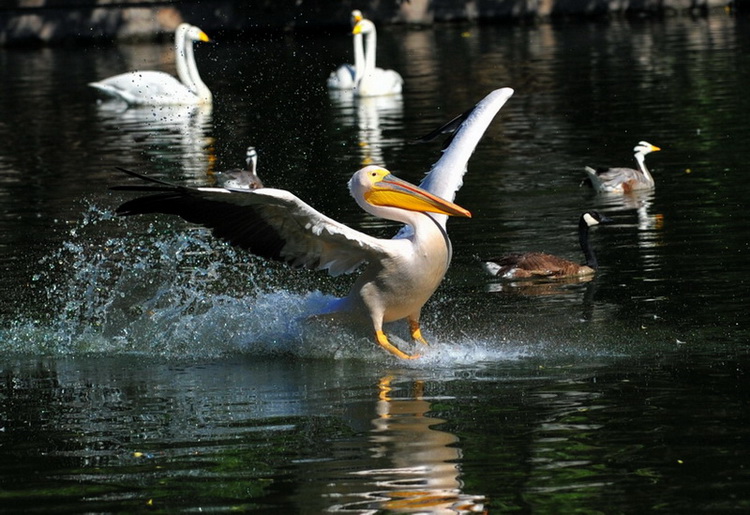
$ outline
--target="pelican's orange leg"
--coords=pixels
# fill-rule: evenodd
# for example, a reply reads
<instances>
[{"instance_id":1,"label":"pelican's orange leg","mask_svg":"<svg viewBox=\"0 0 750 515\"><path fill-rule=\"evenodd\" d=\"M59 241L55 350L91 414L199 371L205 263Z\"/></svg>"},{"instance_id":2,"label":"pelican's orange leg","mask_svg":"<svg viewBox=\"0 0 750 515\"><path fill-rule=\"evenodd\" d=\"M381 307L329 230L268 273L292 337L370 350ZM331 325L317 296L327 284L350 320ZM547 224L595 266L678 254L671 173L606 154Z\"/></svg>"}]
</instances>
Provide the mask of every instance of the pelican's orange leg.
<instances>
[{"instance_id":1,"label":"pelican's orange leg","mask_svg":"<svg viewBox=\"0 0 750 515\"><path fill-rule=\"evenodd\" d=\"M422 335L418 319L413 318L409 317L408 321L411 333L413 340L427 346L429 345Z\"/></svg>"}]
</instances>

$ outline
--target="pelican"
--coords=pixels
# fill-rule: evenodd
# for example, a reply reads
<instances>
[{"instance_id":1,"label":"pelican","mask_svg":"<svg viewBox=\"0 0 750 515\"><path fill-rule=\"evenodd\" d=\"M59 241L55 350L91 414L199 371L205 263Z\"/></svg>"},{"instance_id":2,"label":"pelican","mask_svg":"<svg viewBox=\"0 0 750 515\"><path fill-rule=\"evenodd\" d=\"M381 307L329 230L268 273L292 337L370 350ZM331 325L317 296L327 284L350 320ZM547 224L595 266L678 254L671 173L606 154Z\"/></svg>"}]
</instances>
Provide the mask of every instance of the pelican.
<instances>
[{"instance_id":1,"label":"pelican","mask_svg":"<svg viewBox=\"0 0 750 515\"><path fill-rule=\"evenodd\" d=\"M223 188L233 190L250 190L264 187L256 172L258 155L256 149L251 146L246 149L246 170L236 168L223 172L219 173Z\"/></svg>"},{"instance_id":2,"label":"pelican","mask_svg":"<svg viewBox=\"0 0 750 515\"><path fill-rule=\"evenodd\" d=\"M582 214L579 220L579 241L585 260L582 265L550 254L535 252L510 254L502 257L489 259L484 264L485 269L489 274L506 279L530 279L537 278L556 279L587 276L595 273L598 267L598 263L589 239L589 228L598 224L611 223L613 220L593 210Z\"/></svg>"},{"instance_id":3,"label":"pelican","mask_svg":"<svg viewBox=\"0 0 750 515\"><path fill-rule=\"evenodd\" d=\"M623 167L615 168L602 168L596 169L586 166L585 170L592 186L599 192L622 193L626 193L636 190L653 189L656 183L645 164L645 155L649 153L662 150L660 148L645 141L640 141L633 149L635 158L638 165L638 170Z\"/></svg>"},{"instance_id":4,"label":"pelican","mask_svg":"<svg viewBox=\"0 0 750 515\"><path fill-rule=\"evenodd\" d=\"M377 37L375 25L372 21L363 18L356 23L351 34L355 35L364 34L366 45L363 68L354 87L355 95L361 97L377 96L402 93L403 79L396 71L376 68L376 55Z\"/></svg>"},{"instance_id":5,"label":"pelican","mask_svg":"<svg viewBox=\"0 0 750 515\"><path fill-rule=\"evenodd\" d=\"M327 83L328 89L341 90L349 90L353 89L364 70L365 60L363 42L363 37L361 33L353 34L354 64L343 64L330 74ZM357 10L353 10L350 18L352 29L363 17L361 11Z\"/></svg>"},{"instance_id":6,"label":"pelican","mask_svg":"<svg viewBox=\"0 0 750 515\"><path fill-rule=\"evenodd\" d=\"M158 71L134 71L118 75L96 82L88 84L106 95L123 101L131 105L179 105L212 104L212 94L199 75L193 52L193 41L209 42L209 38L200 28L182 22L177 28L175 34L175 63L179 80L166 73Z\"/></svg>"},{"instance_id":7,"label":"pelican","mask_svg":"<svg viewBox=\"0 0 750 515\"><path fill-rule=\"evenodd\" d=\"M381 166L369 165L356 172L349 182L350 193L361 208L371 215L406 224L393 239L378 239L353 229L322 214L288 191L271 188L238 191L224 188L178 186L128 171L124 172L154 184L153 186L120 186L113 189L132 191L153 191L152 195L137 198L124 203L116 210L121 216L157 213L178 215L188 221L210 227L214 235L259 256L285 262L295 267L327 270L332 276L352 272L367 263L346 297L334 300L321 315L352 317L370 324L377 344L399 358L410 359L418 356L405 353L390 342L383 329L383 324L404 319L408 321L412 338L418 343L426 344L419 324L421 309L437 288L447 271L452 255L452 248L445 229L448 216L470 217L469 211L453 203L471 154L497 112L513 94L513 89L503 88L493 92L483 99L466 118L450 145L419 187L397 178Z\"/></svg>"}]
</instances>

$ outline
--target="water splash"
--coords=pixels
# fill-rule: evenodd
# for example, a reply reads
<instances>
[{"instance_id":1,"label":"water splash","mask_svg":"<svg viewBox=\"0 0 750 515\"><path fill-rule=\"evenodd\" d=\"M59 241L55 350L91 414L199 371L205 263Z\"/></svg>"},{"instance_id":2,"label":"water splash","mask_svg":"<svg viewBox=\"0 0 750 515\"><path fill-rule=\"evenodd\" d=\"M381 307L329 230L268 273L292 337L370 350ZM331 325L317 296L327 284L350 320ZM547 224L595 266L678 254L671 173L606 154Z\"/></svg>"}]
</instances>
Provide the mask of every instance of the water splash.
<instances>
[{"instance_id":1,"label":"water splash","mask_svg":"<svg viewBox=\"0 0 750 515\"><path fill-rule=\"evenodd\" d=\"M215 355L241 350L251 341L288 341L295 332L294 324L282 323L279 313L301 311L326 300L326 296L315 292L302 299L287 292L275 292L258 302L266 287L274 283L273 273L267 268L260 268L253 260L210 238L202 231L174 231L152 224L145 234L102 238L96 235L122 232L127 223L115 218L111 212L90 207L62 246L39 262L39 272L32 278L40 291L34 311L41 314L12 322L9 330L1 332L3 351L52 354L131 352L161 355ZM272 344L267 351L275 351Z\"/></svg>"},{"instance_id":2,"label":"water splash","mask_svg":"<svg viewBox=\"0 0 750 515\"><path fill-rule=\"evenodd\" d=\"M278 354L306 358L362 359L391 363L394 359L375 346L366 328L349 325L332 325L308 317L321 312L333 296L317 291L299 293L287 268L270 264L215 240L203 229L190 229L179 222L174 226L154 222L146 227L117 217L110 211L90 206L61 247L40 261L38 273L32 278L40 291L32 313L11 322L9 329L0 328L0 352L38 355L141 354L148 356L200 358L240 353L259 355ZM498 337L440 334L439 315L426 323L426 333L433 345L426 347L407 342L404 324L392 324L388 329L399 348L422 354L422 359L403 364L408 367L473 366L482 362L516 360L545 351L540 344L528 345ZM140 232L128 231L133 228L144 228Z\"/></svg>"}]
</instances>

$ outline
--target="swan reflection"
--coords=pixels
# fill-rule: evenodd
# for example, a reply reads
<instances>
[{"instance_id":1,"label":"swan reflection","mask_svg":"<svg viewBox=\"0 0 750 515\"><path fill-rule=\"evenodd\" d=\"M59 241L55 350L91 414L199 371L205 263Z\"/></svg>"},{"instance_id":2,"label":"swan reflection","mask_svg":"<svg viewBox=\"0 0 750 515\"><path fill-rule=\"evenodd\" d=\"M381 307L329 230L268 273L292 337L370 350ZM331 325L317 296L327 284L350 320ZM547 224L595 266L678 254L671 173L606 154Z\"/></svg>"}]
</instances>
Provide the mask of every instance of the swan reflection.
<instances>
[{"instance_id":1,"label":"swan reflection","mask_svg":"<svg viewBox=\"0 0 750 515\"><path fill-rule=\"evenodd\" d=\"M374 97L355 97L352 91L332 90L330 96L334 104L338 109L338 114L341 124L357 128L357 144L359 148L360 161L361 165L378 164L385 165L383 149L401 144L404 140L399 137L384 137L384 130L401 128L403 124L403 100L401 95L397 95Z\"/></svg>"},{"instance_id":2,"label":"swan reflection","mask_svg":"<svg viewBox=\"0 0 750 515\"><path fill-rule=\"evenodd\" d=\"M108 150L116 150L120 152L134 151L147 155L150 160L164 160L178 163L183 171L198 176L208 173L212 173L215 160L212 132L212 105L129 106L123 102L113 101L105 101L98 104L98 120L101 127L107 132L105 145Z\"/></svg>"},{"instance_id":3,"label":"swan reflection","mask_svg":"<svg viewBox=\"0 0 750 515\"><path fill-rule=\"evenodd\" d=\"M365 492L348 492L358 500L332 507L331 511L379 512L383 510L404 513L462 513L483 512L484 496L464 494L458 462L462 459L458 436L434 427L447 421L429 415L432 404L423 397L424 383L419 380L414 381L407 395L396 396L403 393L395 384L395 376L384 376L378 383L379 392L369 437L371 458L389 464L385 467L354 471L349 473L365 480L365 485L371 486L373 490Z\"/></svg>"}]
</instances>

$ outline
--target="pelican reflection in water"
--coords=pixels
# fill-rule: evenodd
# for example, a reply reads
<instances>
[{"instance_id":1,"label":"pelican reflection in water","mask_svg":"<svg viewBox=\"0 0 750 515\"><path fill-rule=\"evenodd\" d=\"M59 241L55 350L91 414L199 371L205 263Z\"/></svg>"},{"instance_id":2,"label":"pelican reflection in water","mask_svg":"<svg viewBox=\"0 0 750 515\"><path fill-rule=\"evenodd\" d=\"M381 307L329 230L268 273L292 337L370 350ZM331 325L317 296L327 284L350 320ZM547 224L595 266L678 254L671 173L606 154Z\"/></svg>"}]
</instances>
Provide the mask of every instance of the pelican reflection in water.
<instances>
[{"instance_id":1,"label":"pelican reflection in water","mask_svg":"<svg viewBox=\"0 0 750 515\"><path fill-rule=\"evenodd\" d=\"M333 301L321 315L359 319L370 324L376 342L387 351L402 359L416 358L418 354L408 354L390 343L382 324L407 319L413 341L427 345L420 328L421 309L438 287L446 273L452 257L452 249L446 230L448 216L470 217L470 212L452 202L462 183L468 160L492 119L514 92L511 88L503 88L492 92L471 111L465 114L449 145L419 187L397 178L384 168L371 164L355 173L349 183L350 192L361 208L374 216L403 223L405 227L392 239L375 238L340 223L320 213L288 191L271 188L244 190L205 187L194 188L175 185L123 170L153 185L121 186L114 189L153 193L124 203L116 211L122 215L157 213L177 215L188 221L210 227L214 235L262 257L285 262L295 267L326 270L332 275L353 272L366 263L347 296Z\"/></svg>"},{"instance_id":2,"label":"pelican reflection in water","mask_svg":"<svg viewBox=\"0 0 750 515\"><path fill-rule=\"evenodd\" d=\"M424 381L416 380L402 388L398 377L390 375L380 378L378 386L379 392L369 436L371 460L383 463L383 467L351 471L350 475L365 483L344 481L331 484L332 492L339 501L330 511L377 512L384 511L397 513L461 513L484 512L485 496L465 493L459 464L463 458L458 438L455 434L435 428L446 421L430 415L432 403L424 397ZM338 491L343 485L347 487L342 491Z\"/></svg>"}]
</instances>

